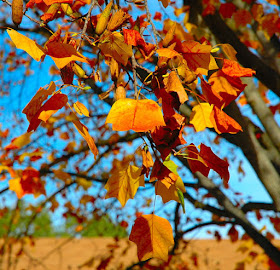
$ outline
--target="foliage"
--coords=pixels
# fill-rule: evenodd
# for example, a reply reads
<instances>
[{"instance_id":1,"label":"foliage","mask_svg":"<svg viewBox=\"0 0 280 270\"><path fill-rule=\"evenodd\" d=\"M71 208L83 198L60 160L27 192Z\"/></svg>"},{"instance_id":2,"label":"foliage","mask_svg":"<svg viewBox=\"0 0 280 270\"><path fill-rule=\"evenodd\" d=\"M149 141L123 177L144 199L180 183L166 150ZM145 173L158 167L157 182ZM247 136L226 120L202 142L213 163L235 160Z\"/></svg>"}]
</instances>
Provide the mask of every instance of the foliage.
<instances>
[{"instance_id":1,"label":"foliage","mask_svg":"<svg viewBox=\"0 0 280 270\"><path fill-rule=\"evenodd\" d=\"M76 232L86 236L82 231L104 212L102 221L106 222L109 213L125 229L134 218L130 239L137 244L139 260L148 260L153 257L163 259L168 266L172 259L167 253L173 245L171 253L175 254L180 239L187 233L197 228L209 225L231 225L227 233L232 242L250 237L265 250L267 265L280 265L280 252L270 240L279 232L280 190L280 130L276 115L279 108L280 85L279 64L280 40L279 42L280 20L276 1L235 0L231 1L207 0L185 0L181 3L160 0L161 12L157 11L152 15L147 0L115 1L29 0L23 9L21 2L3 0L3 10L12 9L12 18L2 15L1 25L9 37L4 43L9 53L4 53L2 70L24 75L27 81L32 67L47 69L51 76L45 86L41 85L29 102L22 97L25 106L22 111L30 125L23 121L25 132L19 131L20 122L4 124L1 133L1 179L8 185L0 194L14 192L19 200L31 195L40 200L39 206L28 205L25 211L32 211L23 231L11 230L17 216L15 208L6 237L16 232L19 238L35 235L37 217L46 206L53 212L63 209L63 217L69 218L65 231L73 228L72 220L77 220ZM230 147L239 147L269 195L270 202L243 196L244 191L231 189L230 164L239 163L234 169L241 174L247 175L242 168L242 161L229 152ZM176 201L175 211L162 217L155 214L158 201L155 195L160 195L164 205L170 201ZM130 199L136 200L135 209L125 216L114 199L105 204L105 198L116 198L124 208ZM258 221L269 218L271 228L260 231L248 217L253 211ZM205 217L188 215L189 207L202 209L210 214L210 221ZM4 88L3 95L10 95L9 89ZM154 197L147 192L154 186ZM170 222L173 218L174 240ZM216 230L215 237L220 240L220 233ZM46 63L51 60L55 64L49 67ZM237 226L243 229L241 238ZM194 175L189 181L186 173ZM18 29L9 23L12 19ZM4 241L3 250L8 241ZM245 108L252 112L247 114ZM107 192L105 196L103 183Z\"/></svg>"}]
</instances>

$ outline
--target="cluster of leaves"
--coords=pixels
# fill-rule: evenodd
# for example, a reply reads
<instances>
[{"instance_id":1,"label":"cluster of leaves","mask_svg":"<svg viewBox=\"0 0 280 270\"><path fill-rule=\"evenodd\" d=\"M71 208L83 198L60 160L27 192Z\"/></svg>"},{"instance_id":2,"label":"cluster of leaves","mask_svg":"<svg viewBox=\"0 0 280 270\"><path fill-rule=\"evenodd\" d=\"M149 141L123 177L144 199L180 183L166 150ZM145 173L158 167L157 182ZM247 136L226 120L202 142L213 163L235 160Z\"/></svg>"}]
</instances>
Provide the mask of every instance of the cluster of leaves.
<instances>
[{"instance_id":1,"label":"cluster of leaves","mask_svg":"<svg viewBox=\"0 0 280 270\"><path fill-rule=\"evenodd\" d=\"M114 131L133 131L144 141L141 148L142 166L138 166L129 159L120 162L115 160L105 187L107 191L106 198L116 197L123 207L129 199L133 199L139 187L145 187L145 176L155 187L155 194L161 196L164 203L172 200L180 203L185 211L184 201L185 185L177 170L177 166L172 159L176 157L187 160L189 167L194 174L198 172L207 178L211 169L217 173L223 181L223 185L227 188L230 177L228 168L230 164L216 155L209 146L202 143L198 146L184 139L185 126L192 126L196 132L211 128L218 134L236 134L243 131L241 125L225 112L230 103L237 99L247 86L242 81L242 77L252 77L255 73L254 69L242 67L237 61L235 48L228 44L220 44L213 47L207 39L196 32L192 35L193 24L188 21L190 7L176 9L177 15L183 12L187 14L185 20L188 33L176 22L165 20L163 30L160 34L156 29L147 5L147 1L134 1L132 6L121 8L118 2L93 1L86 16L82 16L80 12L88 3L84 1L54 0L30 0L26 5L26 9L38 9L43 12L41 27L54 23L60 19L66 24L49 35L44 45L12 29L7 29L8 34L16 47L25 51L35 60L43 62L48 55L52 58L63 83L59 85L52 81L45 88L41 87L22 111L29 122L26 133L16 138L4 148L0 170L5 175L10 174L9 187L20 198L27 194L46 195L45 182L41 177L51 172L68 186L73 184L70 180L72 175L60 169L56 170L46 163L38 170L30 166L20 170L13 168L14 162L11 156L14 151L25 148L31 141L30 137L40 125L46 127L48 136L53 134L56 112L63 112L59 119L73 125L86 142L97 162L99 157L98 146L89 132L89 128L83 124L81 118L90 117L90 110L71 93L73 89L84 92L96 86L106 77L113 82L108 91L99 93L99 98L112 106L102 127L105 134L110 128L109 123ZM148 215L138 214L131 232L129 239L137 244L139 260L147 260L153 256L168 261L168 249L174 242L171 224L167 220L152 213ZM202 16L214 15L217 9L224 18L235 20L235 27L246 26L254 18L258 23L257 27L271 37L279 27L279 16L273 13L265 14L260 4L252 4L252 15L245 9L237 9L233 3L222 3L204 0ZM15 158L20 164L27 157L32 161L39 160L44 154L37 149L32 152L19 155ZM145 10L146 14L134 20L129 13L134 6ZM77 170L77 183L85 189L90 186L85 176ZM151 25L154 36L154 42L149 43L143 32ZM192 107L189 119L180 113L180 109L183 104ZM115 134L107 142L112 145L119 140L119 135ZM68 215L79 218L79 214L74 213L70 204ZM102 11L92 17L91 11L96 6ZM75 151L69 143L68 150L70 156L74 155ZM170 4L170 0L160 0L165 8ZM88 196L83 199L94 204L95 199ZM116 92L114 103L109 96L112 91ZM157 13L153 20L161 20L161 14ZM258 50L257 45L251 42L248 46ZM147 69L148 65L154 65L154 72ZM107 73L100 76L101 70L107 68ZM69 138L66 131L63 136ZM84 63L83 67L76 62Z\"/></svg>"}]
</instances>

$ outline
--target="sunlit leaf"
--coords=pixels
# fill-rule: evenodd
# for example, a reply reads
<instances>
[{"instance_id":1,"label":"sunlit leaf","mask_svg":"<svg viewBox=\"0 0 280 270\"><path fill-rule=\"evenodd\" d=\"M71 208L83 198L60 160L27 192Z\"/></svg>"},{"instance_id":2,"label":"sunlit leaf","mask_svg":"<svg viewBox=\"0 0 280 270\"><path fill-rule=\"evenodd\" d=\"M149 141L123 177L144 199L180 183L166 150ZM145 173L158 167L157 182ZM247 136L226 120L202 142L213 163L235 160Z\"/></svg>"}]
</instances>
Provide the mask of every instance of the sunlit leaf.
<instances>
[{"instance_id":1,"label":"sunlit leaf","mask_svg":"<svg viewBox=\"0 0 280 270\"><path fill-rule=\"evenodd\" d=\"M23 35L12 29L7 29L7 32L17 48L20 49L21 49L28 53L34 60L39 61L41 60L41 58L45 53L43 48L34 41Z\"/></svg>"},{"instance_id":2,"label":"sunlit leaf","mask_svg":"<svg viewBox=\"0 0 280 270\"><path fill-rule=\"evenodd\" d=\"M242 131L242 127L232 118L229 116L224 112L215 106L211 113L210 119L212 123L214 128L218 134L225 133L235 134L240 131Z\"/></svg>"},{"instance_id":3,"label":"sunlit leaf","mask_svg":"<svg viewBox=\"0 0 280 270\"><path fill-rule=\"evenodd\" d=\"M206 127L211 128L213 128L213 124L210 118L212 110L213 110L213 105L211 105L208 103L201 103L193 107L192 112L190 118L190 122L194 127L196 131L196 132L203 131Z\"/></svg>"},{"instance_id":4,"label":"sunlit leaf","mask_svg":"<svg viewBox=\"0 0 280 270\"><path fill-rule=\"evenodd\" d=\"M161 109L155 101L146 99L144 100L137 100L125 98L117 100L113 105L106 119L106 123L111 123L113 130L120 131L126 131L131 129L137 132L145 132L153 129L157 126L164 126L165 124L162 113Z\"/></svg>"},{"instance_id":5,"label":"sunlit leaf","mask_svg":"<svg viewBox=\"0 0 280 270\"><path fill-rule=\"evenodd\" d=\"M139 186L144 186L144 175L141 175L141 173L142 169L135 166L133 166L129 165L128 167L113 174L111 176L108 180L104 188L108 191L106 195L106 198L110 198L115 197L118 199L122 206L123 208L128 200L129 199L133 199L136 193Z\"/></svg>"},{"instance_id":6,"label":"sunlit leaf","mask_svg":"<svg viewBox=\"0 0 280 270\"><path fill-rule=\"evenodd\" d=\"M81 115L83 115L89 117L89 112L87 108L86 109L85 105L78 101L74 103L74 108L77 113Z\"/></svg>"},{"instance_id":7,"label":"sunlit leaf","mask_svg":"<svg viewBox=\"0 0 280 270\"><path fill-rule=\"evenodd\" d=\"M188 96L180 80L175 71L171 71L166 81L165 82L167 92L176 92L179 98L181 104L185 103L188 99Z\"/></svg>"},{"instance_id":8,"label":"sunlit leaf","mask_svg":"<svg viewBox=\"0 0 280 270\"><path fill-rule=\"evenodd\" d=\"M90 135L86 126L81 123L77 117L73 114L71 114L72 121L74 125L78 131L86 141L91 151L94 155L95 159L96 158L98 154L98 150L95 144L93 139Z\"/></svg>"},{"instance_id":9,"label":"sunlit leaf","mask_svg":"<svg viewBox=\"0 0 280 270\"><path fill-rule=\"evenodd\" d=\"M82 62L89 63L86 57L84 56L75 49L72 45L64 43L53 41L52 42L48 42L46 46L47 50L47 54L52 58L58 68L61 69L66 66L66 65L72 61L77 61Z\"/></svg>"},{"instance_id":10,"label":"sunlit leaf","mask_svg":"<svg viewBox=\"0 0 280 270\"><path fill-rule=\"evenodd\" d=\"M132 46L125 43L124 38L122 34L118 32L113 32L112 34L109 30L102 35L102 39L99 45L98 45L104 55L112 57L117 61L122 64L126 66L129 58L132 56Z\"/></svg>"},{"instance_id":11,"label":"sunlit leaf","mask_svg":"<svg viewBox=\"0 0 280 270\"><path fill-rule=\"evenodd\" d=\"M134 224L130 235L129 240L133 242L137 245L137 252L139 260L146 260L153 257L161 259L167 262L168 256L168 250L170 246L174 244L172 228L169 222L165 219L155 215L151 214L152 215L143 215L137 218Z\"/></svg>"},{"instance_id":12,"label":"sunlit leaf","mask_svg":"<svg viewBox=\"0 0 280 270\"><path fill-rule=\"evenodd\" d=\"M31 142L30 135L31 137L31 133L29 132L27 132L13 139L12 139L11 143L4 148L6 150L8 150L19 149L28 144Z\"/></svg>"}]
</instances>

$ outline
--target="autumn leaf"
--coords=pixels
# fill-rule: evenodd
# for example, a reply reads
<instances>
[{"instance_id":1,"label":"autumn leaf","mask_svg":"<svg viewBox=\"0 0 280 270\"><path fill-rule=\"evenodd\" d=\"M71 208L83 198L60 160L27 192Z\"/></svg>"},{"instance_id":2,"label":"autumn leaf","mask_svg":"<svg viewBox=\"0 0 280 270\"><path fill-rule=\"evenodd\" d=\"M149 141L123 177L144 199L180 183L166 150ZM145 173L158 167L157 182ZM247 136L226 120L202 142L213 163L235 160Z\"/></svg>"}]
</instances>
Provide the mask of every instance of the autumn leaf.
<instances>
[{"instance_id":1,"label":"autumn leaf","mask_svg":"<svg viewBox=\"0 0 280 270\"><path fill-rule=\"evenodd\" d=\"M241 77L233 77L226 74L221 70L218 71L213 73L210 77L208 81L211 85L212 90L216 93L223 98L223 103L225 108L230 102L231 102L236 99L245 88L247 84L243 84L240 78Z\"/></svg>"},{"instance_id":2,"label":"autumn leaf","mask_svg":"<svg viewBox=\"0 0 280 270\"><path fill-rule=\"evenodd\" d=\"M184 193L186 192L184 184L181 178L182 177L178 177L175 182L176 183L171 184L169 188L167 188L163 181L157 181L155 185L155 189L156 195L160 195L162 198L163 203L173 200L178 202L181 203L181 201L178 194L178 190L182 192L180 193Z\"/></svg>"},{"instance_id":3,"label":"autumn leaf","mask_svg":"<svg viewBox=\"0 0 280 270\"><path fill-rule=\"evenodd\" d=\"M137 245L137 252L139 260L144 261L152 257L161 259L167 262L168 258L168 250L170 246L174 244L172 228L169 222L165 219L160 217L153 214L148 215L143 215L137 218L134 224L130 235L129 240L133 242Z\"/></svg>"},{"instance_id":4,"label":"autumn leaf","mask_svg":"<svg viewBox=\"0 0 280 270\"><path fill-rule=\"evenodd\" d=\"M126 44L130 45L137 46L139 41L138 40L144 41L145 42L141 36L139 32L133 29L123 29L124 40Z\"/></svg>"},{"instance_id":5,"label":"autumn leaf","mask_svg":"<svg viewBox=\"0 0 280 270\"><path fill-rule=\"evenodd\" d=\"M171 0L160 0L158 1L162 2L162 4L165 8L169 5L170 1Z\"/></svg>"},{"instance_id":6,"label":"autumn leaf","mask_svg":"<svg viewBox=\"0 0 280 270\"><path fill-rule=\"evenodd\" d=\"M25 194L33 194L35 198L41 195L45 195L45 190L44 186L45 182L40 179L40 172L36 170L33 168L27 168L21 172L19 177L14 178L10 180L9 181L9 189L15 192L18 198L22 198Z\"/></svg>"},{"instance_id":7,"label":"autumn leaf","mask_svg":"<svg viewBox=\"0 0 280 270\"><path fill-rule=\"evenodd\" d=\"M188 96L180 80L175 71L171 71L168 77L165 81L165 84L167 92L176 92L179 98L181 104L185 103L188 99Z\"/></svg>"},{"instance_id":8,"label":"autumn leaf","mask_svg":"<svg viewBox=\"0 0 280 270\"><path fill-rule=\"evenodd\" d=\"M41 60L41 58L45 53L43 48L34 41L23 35L12 29L7 29L7 32L15 45L18 49L21 49L28 53L34 60L39 61Z\"/></svg>"},{"instance_id":9,"label":"autumn leaf","mask_svg":"<svg viewBox=\"0 0 280 270\"><path fill-rule=\"evenodd\" d=\"M165 124L161 110L159 106L155 101L146 99L142 100L137 100L125 98L117 100L113 105L108 115L105 123L111 123L113 130L120 131L126 131L131 129L137 132L145 132L153 129L157 126L164 126Z\"/></svg>"},{"instance_id":10,"label":"autumn leaf","mask_svg":"<svg viewBox=\"0 0 280 270\"><path fill-rule=\"evenodd\" d=\"M74 108L76 112L80 115L85 115L83 116L89 117L89 112L87 108L86 109L85 105L78 101L74 103Z\"/></svg>"},{"instance_id":11,"label":"autumn leaf","mask_svg":"<svg viewBox=\"0 0 280 270\"><path fill-rule=\"evenodd\" d=\"M46 46L47 52L46 52L53 60L58 68L61 69L66 66L66 65L72 61L78 61L86 63L89 63L86 57L84 56L80 53L70 44L63 43L55 41L50 41L52 42L47 42Z\"/></svg>"},{"instance_id":12,"label":"autumn leaf","mask_svg":"<svg viewBox=\"0 0 280 270\"><path fill-rule=\"evenodd\" d=\"M19 149L28 144L31 142L30 135L31 137L31 133L29 132L27 132L13 139L10 144L3 148L7 151L15 149Z\"/></svg>"},{"instance_id":13,"label":"autumn leaf","mask_svg":"<svg viewBox=\"0 0 280 270\"><path fill-rule=\"evenodd\" d=\"M123 208L128 200L129 199L133 199L136 193L139 186L145 186L144 179L144 175L141 175L141 173L142 169L135 166L130 165L125 168L126 169L120 170L118 171L111 175L111 176L108 180L104 188L108 191L105 198L109 198L116 197L119 201L121 204Z\"/></svg>"},{"instance_id":14,"label":"autumn leaf","mask_svg":"<svg viewBox=\"0 0 280 270\"><path fill-rule=\"evenodd\" d=\"M186 41L185 41L179 46L178 47L177 51L181 53L186 60L187 62L188 67L193 71L197 73L199 73L203 75L207 75L208 74L208 70L214 69L218 69L218 67L215 61L215 60L211 54L212 46L208 45L201 44L198 42L190 40Z\"/></svg>"},{"instance_id":15,"label":"autumn leaf","mask_svg":"<svg viewBox=\"0 0 280 270\"><path fill-rule=\"evenodd\" d=\"M36 113L30 120L29 122L30 122L27 132L34 131L37 129L41 122L42 121L46 122L51 116L64 106L65 106L68 100L67 96L63 94L57 93L50 98Z\"/></svg>"},{"instance_id":16,"label":"autumn leaf","mask_svg":"<svg viewBox=\"0 0 280 270\"><path fill-rule=\"evenodd\" d=\"M108 23L107 29L110 31L114 31L121 27L123 23L125 23L131 16L127 13L125 12L121 9L118 10L118 11L113 14Z\"/></svg>"},{"instance_id":17,"label":"autumn leaf","mask_svg":"<svg viewBox=\"0 0 280 270\"><path fill-rule=\"evenodd\" d=\"M187 158L191 171L194 173L198 171L204 175L206 177L208 176L210 169L204 161L200 156L198 151L195 145L193 143L187 146Z\"/></svg>"},{"instance_id":18,"label":"autumn leaf","mask_svg":"<svg viewBox=\"0 0 280 270\"><path fill-rule=\"evenodd\" d=\"M98 150L95 144L93 139L90 135L86 126L81 123L77 117L77 116L72 113L71 112L70 118L76 128L80 134L86 141L91 151L94 154L95 160L98 154Z\"/></svg>"},{"instance_id":19,"label":"autumn leaf","mask_svg":"<svg viewBox=\"0 0 280 270\"><path fill-rule=\"evenodd\" d=\"M73 2L73 0L43 0L44 3L48 6L50 6L55 3L65 3L72 4Z\"/></svg>"},{"instance_id":20,"label":"autumn leaf","mask_svg":"<svg viewBox=\"0 0 280 270\"><path fill-rule=\"evenodd\" d=\"M222 70L226 75L233 77L252 77L256 72L253 70L249 68L244 68L237 62L232 60L224 59Z\"/></svg>"},{"instance_id":21,"label":"autumn leaf","mask_svg":"<svg viewBox=\"0 0 280 270\"><path fill-rule=\"evenodd\" d=\"M212 152L211 148L206 146L203 144L201 144L200 147L200 156L208 167L212 169L218 173L222 179L224 179L227 183L229 179L229 173L228 169L229 165L227 161L221 159Z\"/></svg>"},{"instance_id":22,"label":"autumn leaf","mask_svg":"<svg viewBox=\"0 0 280 270\"><path fill-rule=\"evenodd\" d=\"M213 124L210 118L212 110L213 110L213 105L211 105L208 103L201 103L197 105L196 105L193 107L192 112L190 116L190 122L194 127L196 131L196 132L203 131L206 127L211 128L213 128Z\"/></svg>"},{"instance_id":23,"label":"autumn leaf","mask_svg":"<svg viewBox=\"0 0 280 270\"><path fill-rule=\"evenodd\" d=\"M40 88L37 92L33 97L30 102L26 105L22 112L22 113L26 114L26 116L29 122L31 121L31 120L39 110L42 106L42 103L47 99L49 95L52 95L56 88L55 83L52 81L49 85L48 89Z\"/></svg>"},{"instance_id":24,"label":"autumn leaf","mask_svg":"<svg viewBox=\"0 0 280 270\"><path fill-rule=\"evenodd\" d=\"M183 58L181 54L176 51L172 49L166 48L159 48L161 49L157 49L156 52L157 52L159 56L166 57L171 59L175 57L176 57L182 60L182 58Z\"/></svg>"},{"instance_id":25,"label":"autumn leaf","mask_svg":"<svg viewBox=\"0 0 280 270\"><path fill-rule=\"evenodd\" d=\"M211 113L210 119L216 132L219 134L224 133L236 134L237 132L242 131L242 127L232 118L229 116L224 112L215 106Z\"/></svg>"},{"instance_id":26,"label":"autumn leaf","mask_svg":"<svg viewBox=\"0 0 280 270\"><path fill-rule=\"evenodd\" d=\"M101 40L98 46L101 50L102 54L106 55L104 56L109 56L113 58L120 63L126 66L129 58L132 56L132 46L125 43L124 38L122 34L118 32L114 32L106 31L102 36Z\"/></svg>"}]
</instances>

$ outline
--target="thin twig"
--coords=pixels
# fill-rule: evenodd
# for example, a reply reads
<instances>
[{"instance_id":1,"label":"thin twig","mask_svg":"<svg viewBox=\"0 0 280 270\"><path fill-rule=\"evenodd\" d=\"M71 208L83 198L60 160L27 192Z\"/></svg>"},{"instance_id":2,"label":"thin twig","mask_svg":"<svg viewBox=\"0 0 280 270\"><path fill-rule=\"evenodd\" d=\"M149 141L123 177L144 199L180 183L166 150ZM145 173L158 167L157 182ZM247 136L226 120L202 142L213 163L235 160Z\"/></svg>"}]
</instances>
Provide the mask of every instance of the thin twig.
<instances>
[{"instance_id":1,"label":"thin twig","mask_svg":"<svg viewBox=\"0 0 280 270\"><path fill-rule=\"evenodd\" d=\"M134 91L134 95L135 99L137 99L138 93L137 86L137 82L136 67L137 65L136 60L134 54L134 52L131 57L132 63L133 80Z\"/></svg>"},{"instance_id":2,"label":"thin twig","mask_svg":"<svg viewBox=\"0 0 280 270\"><path fill-rule=\"evenodd\" d=\"M91 13L92 10L96 3L96 0L92 0L90 8L86 17L84 25L81 36L78 47L77 46L77 50L78 52L81 45L83 39L86 32L88 23L90 19Z\"/></svg>"}]
</instances>

